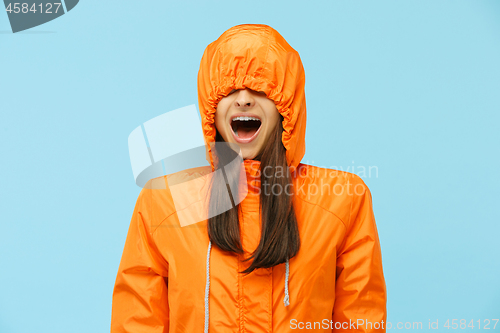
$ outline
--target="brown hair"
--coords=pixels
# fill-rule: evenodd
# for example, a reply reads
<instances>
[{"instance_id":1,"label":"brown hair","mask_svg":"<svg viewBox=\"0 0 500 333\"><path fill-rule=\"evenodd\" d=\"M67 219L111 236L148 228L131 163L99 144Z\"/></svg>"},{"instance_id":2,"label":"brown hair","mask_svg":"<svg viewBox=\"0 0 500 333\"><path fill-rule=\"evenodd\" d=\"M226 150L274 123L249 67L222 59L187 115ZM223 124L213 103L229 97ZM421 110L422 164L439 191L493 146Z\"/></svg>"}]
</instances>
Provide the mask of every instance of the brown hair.
<instances>
[{"instance_id":1,"label":"brown hair","mask_svg":"<svg viewBox=\"0 0 500 333\"><path fill-rule=\"evenodd\" d=\"M286 151L281 140L283 129L282 116L271 136L261 155L254 159L260 160L260 208L262 219L262 229L260 242L257 248L245 262L253 258L252 264L241 273L249 273L258 268L269 268L282 263L296 255L300 247L300 239L295 212L293 205L293 198L287 189L292 187L291 179L286 158ZM239 205L235 205L232 199L232 208L208 219L207 229L210 240L222 250L239 254L243 253L240 237L240 232L238 215ZM236 190L238 177L220 172L214 174L210 195L209 210L213 212L217 211L218 203L223 202L223 198L229 193L232 198L231 188ZM224 145L217 145L213 151L218 161L217 170L225 165L236 157L236 152ZM224 142L217 130L216 137L216 142ZM280 190L275 194L273 190L277 186ZM276 177L279 169L282 176Z\"/></svg>"}]
</instances>

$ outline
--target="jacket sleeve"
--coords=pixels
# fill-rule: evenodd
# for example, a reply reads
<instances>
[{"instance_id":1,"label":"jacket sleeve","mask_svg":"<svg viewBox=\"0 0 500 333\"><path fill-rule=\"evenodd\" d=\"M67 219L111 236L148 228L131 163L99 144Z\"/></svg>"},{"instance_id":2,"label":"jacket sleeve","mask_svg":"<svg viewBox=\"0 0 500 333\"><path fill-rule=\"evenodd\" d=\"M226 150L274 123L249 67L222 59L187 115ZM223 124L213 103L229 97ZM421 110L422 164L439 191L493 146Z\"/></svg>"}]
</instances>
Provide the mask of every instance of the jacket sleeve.
<instances>
[{"instance_id":1,"label":"jacket sleeve","mask_svg":"<svg viewBox=\"0 0 500 333\"><path fill-rule=\"evenodd\" d=\"M346 189L351 192L352 197L349 221L346 226L346 232L344 240L337 255L336 282L335 288L336 296L333 313L333 321L339 332L386 332L386 286L383 273L381 249L372 206L372 198L369 189L359 176L353 174L351 186Z\"/></svg>"},{"instance_id":2,"label":"jacket sleeve","mask_svg":"<svg viewBox=\"0 0 500 333\"><path fill-rule=\"evenodd\" d=\"M152 189L143 188L137 200L133 213L118 271L114 287L112 298L111 333L137 333L141 332L156 333L164 333L169 331L169 312L167 288L168 284L168 264L159 252L153 240L150 229L152 213L151 209Z\"/></svg>"}]
</instances>

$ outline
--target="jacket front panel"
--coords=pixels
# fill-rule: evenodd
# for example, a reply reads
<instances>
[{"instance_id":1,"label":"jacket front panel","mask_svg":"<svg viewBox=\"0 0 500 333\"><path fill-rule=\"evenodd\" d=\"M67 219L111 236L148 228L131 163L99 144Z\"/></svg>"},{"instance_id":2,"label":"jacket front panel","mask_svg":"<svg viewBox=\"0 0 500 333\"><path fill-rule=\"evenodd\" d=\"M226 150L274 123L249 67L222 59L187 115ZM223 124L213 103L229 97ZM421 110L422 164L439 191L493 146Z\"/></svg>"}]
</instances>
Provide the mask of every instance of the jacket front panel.
<instances>
[{"instance_id":1,"label":"jacket front panel","mask_svg":"<svg viewBox=\"0 0 500 333\"><path fill-rule=\"evenodd\" d=\"M351 285L338 286L336 282L340 272L339 253L345 245L347 225L350 221L356 196L346 190L349 184L365 185L360 178L350 173L339 173L334 177L321 175L320 168L301 164L298 169L300 173L294 180L294 202L301 240L301 247L297 255L291 259L289 281L290 305L285 307L283 303L284 293L285 263L271 268L258 269L247 275L239 273L251 263L242 261L257 247L260 237L259 196L251 186L248 196L241 202L240 227L244 256L225 253L214 247L210 259L209 332L290 332L300 330L300 323L321 323L320 331L330 332L332 327L325 324L335 318L336 291L356 296L352 300L358 300L364 297L380 306L385 302L380 253L375 238L363 253L358 253L352 264L361 270ZM150 219L145 221L150 234L153 249L157 249L158 263L168 263L167 269L162 270L168 283L168 297L164 297L160 306L169 308L168 332L179 333L202 331L204 322L204 301L208 236L205 221L181 228L175 213L164 208L173 206L167 190L149 190L150 202L143 207L149 212L142 215ZM348 314L339 298L338 319ZM117 283L115 297L129 298ZM312 186L321 186L325 192L312 196ZM378 316L383 316L383 311L378 310L373 314L367 314L372 321ZM367 231L374 237L370 219L367 223ZM337 188L337 193L328 193L326 183L330 189ZM363 295L363 289L370 289L371 295ZM122 271L126 271L127 262L122 262ZM246 171L251 172L247 166L253 162L245 161ZM362 240L369 241L364 234L359 234ZM364 269L374 269L369 275ZM300 192L305 186L309 191Z\"/></svg>"}]
</instances>

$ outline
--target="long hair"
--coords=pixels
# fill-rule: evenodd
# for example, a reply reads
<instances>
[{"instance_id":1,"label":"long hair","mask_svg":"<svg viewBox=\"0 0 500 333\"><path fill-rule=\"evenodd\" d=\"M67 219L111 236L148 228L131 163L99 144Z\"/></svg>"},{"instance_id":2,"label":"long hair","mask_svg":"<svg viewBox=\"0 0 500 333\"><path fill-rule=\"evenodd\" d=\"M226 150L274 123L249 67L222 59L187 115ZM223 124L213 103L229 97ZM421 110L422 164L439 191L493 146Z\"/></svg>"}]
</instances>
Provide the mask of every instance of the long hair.
<instances>
[{"instance_id":1,"label":"long hair","mask_svg":"<svg viewBox=\"0 0 500 333\"><path fill-rule=\"evenodd\" d=\"M260 203L259 207L262 218L262 227L260 243L255 251L243 261L253 260L250 266L241 273L249 273L258 268L269 268L282 263L296 255L300 247L300 239L295 211L293 205L293 186L286 159L286 151L281 139L283 131L282 122L282 115L262 153L254 159L260 160ZM207 229L210 240L222 250L239 254L243 253L240 237L240 231L238 215L239 207L232 202L232 208L220 214L215 215L208 219ZM226 198L229 192L231 198L231 189L237 188L236 176L230 177L219 171L218 178L214 177L210 192L209 205L210 212L216 212L221 202ZM223 145L219 145L213 151L219 161L218 166L223 166L233 159L236 153ZM224 141L217 131L216 136L216 142Z\"/></svg>"}]
</instances>

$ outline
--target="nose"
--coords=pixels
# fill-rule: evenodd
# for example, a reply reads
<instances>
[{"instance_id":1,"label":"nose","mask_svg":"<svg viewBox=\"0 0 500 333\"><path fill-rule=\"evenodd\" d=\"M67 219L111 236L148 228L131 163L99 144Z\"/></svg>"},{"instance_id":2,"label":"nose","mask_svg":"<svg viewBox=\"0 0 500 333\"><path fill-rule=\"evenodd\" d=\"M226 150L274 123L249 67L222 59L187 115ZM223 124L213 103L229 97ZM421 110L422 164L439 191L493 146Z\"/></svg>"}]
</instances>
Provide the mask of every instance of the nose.
<instances>
[{"instance_id":1,"label":"nose","mask_svg":"<svg viewBox=\"0 0 500 333\"><path fill-rule=\"evenodd\" d=\"M236 97L234 101L234 105L236 108L243 109L251 108L255 105L255 101L249 89L242 89L236 92L235 91Z\"/></svg>"}]
</instances>

